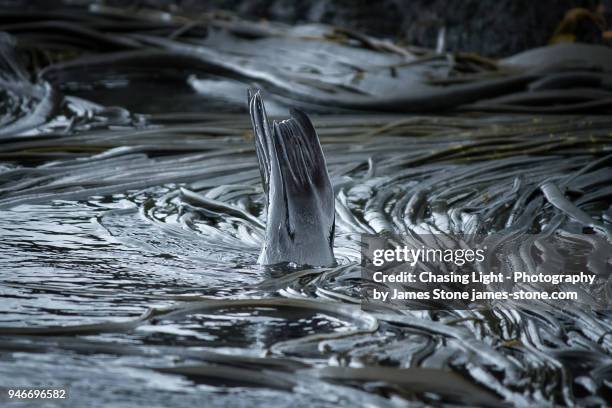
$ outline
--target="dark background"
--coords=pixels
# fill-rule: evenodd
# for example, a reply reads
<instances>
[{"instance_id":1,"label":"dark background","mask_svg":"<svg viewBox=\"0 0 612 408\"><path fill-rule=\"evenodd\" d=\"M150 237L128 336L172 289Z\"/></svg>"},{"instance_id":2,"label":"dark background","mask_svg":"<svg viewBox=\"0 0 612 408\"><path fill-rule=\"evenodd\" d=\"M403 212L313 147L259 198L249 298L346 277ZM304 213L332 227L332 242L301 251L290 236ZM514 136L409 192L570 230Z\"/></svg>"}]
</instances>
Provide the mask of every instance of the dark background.
<instances>
[{"instance_id":1,"label":"dark background","mask_svg":"<svg viewBox=\"0 0 612 408\"><path fill-rule=\"evenodd\" d=\"M207 1L187 0L110 0L93 2L81 1L38 0L34 1L18 0L0 0L0 7L37 8L52 8L67 4L78 5L97 3L122 7L145 7L190 14L215 10L226 10L248 19L262 19L293 23L317 22L330 24L367 33L374 36L388 38L400 43L435 48L439 30L444 26L446 30L446 50L472 52L491 57L507 56L531 48L548 44L569 10L582 8L602 18L603 27L583 12L576 18L567 18L565 24L565 31L575 36L577 41L593 43L605 43L601 35L611 23L612 0L453 0L415 0L411 1L391 0L370 1L362 0L343 0L333 1L319 0L305 1L283 0L211 0Z\"/></svg>"}]
</instances>

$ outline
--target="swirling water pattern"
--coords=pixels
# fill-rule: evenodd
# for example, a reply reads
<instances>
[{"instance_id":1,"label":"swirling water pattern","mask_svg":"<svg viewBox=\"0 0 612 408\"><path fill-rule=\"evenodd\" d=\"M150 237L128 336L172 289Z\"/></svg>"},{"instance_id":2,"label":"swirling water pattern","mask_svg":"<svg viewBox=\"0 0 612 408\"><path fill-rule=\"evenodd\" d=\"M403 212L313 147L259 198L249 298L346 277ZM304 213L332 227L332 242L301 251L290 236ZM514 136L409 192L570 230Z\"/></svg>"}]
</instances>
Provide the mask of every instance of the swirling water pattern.
<instances>
[{"instance_id":1,"label":"swirling water pattern","mask_svg":"<svg viewBox=\"0 0 612 408\"><path fill-rule=\"evenodd\" d=\"M68 152L64 158L34 167L6 167L2 174L1 222L2 348L12 351L0 366L17 383L67 383L82 404L92 397L87 387L101 387L99 405L117 400L130 388L144 390L133 401L157 397L180 405L209 392L220 405L248 401L255 403L270 400L313 402L313 390L325 386L320 404L371 400L376 406L395 403L380 396L390 393L413 401L412 393L432 389L417 379L433 371L442 377L438 398L457 398L465 403L494 404L502 399L520 404L551 401L571 404L604 401L609 375L610 323L608 313L565 310L553 313L499 308L489 311L394 311L376 316L360 311L359 233L466 230L483 228L532 230L562 215L562 227L570 231L583 228L575 219L555 208L540 187L544 181L557 183L582 170L568 187L582 193L582 209L606 224L610 210L596 204L606 197L609 169L607 119L498 117L493 125L489 118L328 116L316 118L337 197L337 268L285 271L256 266L263 233L262 195L252 141L245 138L249 122L242 116L193 119L174 126L152 116L146 128L84 131L62 137L60 145L51 134L27 143L33 146L79 146L85 151L102 151L93 155ZM567 138L567 127L588 138ZM24 149L23 141L6 144L9 149ZM396 124L380 130L382 122Z\"/></svg>"}]
</instances>

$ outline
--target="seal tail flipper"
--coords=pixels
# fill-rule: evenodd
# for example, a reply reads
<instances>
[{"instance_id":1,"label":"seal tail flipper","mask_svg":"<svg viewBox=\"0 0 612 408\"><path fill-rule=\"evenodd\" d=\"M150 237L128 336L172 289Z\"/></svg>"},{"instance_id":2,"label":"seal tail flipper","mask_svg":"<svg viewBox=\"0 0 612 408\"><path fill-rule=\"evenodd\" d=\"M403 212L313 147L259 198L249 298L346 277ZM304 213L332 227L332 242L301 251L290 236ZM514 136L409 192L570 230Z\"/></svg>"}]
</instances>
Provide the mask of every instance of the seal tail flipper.
<instances>
[{"instance_id":1,"label":"seal tail flipper","mask_svg":"<svg viewBox=\"0 0 612 408\"><path fill-rule=\"evenodd\" d=\"M300 265L329 266L334 264L333 247L335 213L334 204L334 195L322 150L317 134L310 120L305 113L295 109L291 111L291 118L280 122L274 121L271 127L268 121L260 91L249 91L249 109L255 137L256 151L266 198L266 238L259 260L262 264L275 264L285 262L292 262Z\"/></svg>"}]
</instances>

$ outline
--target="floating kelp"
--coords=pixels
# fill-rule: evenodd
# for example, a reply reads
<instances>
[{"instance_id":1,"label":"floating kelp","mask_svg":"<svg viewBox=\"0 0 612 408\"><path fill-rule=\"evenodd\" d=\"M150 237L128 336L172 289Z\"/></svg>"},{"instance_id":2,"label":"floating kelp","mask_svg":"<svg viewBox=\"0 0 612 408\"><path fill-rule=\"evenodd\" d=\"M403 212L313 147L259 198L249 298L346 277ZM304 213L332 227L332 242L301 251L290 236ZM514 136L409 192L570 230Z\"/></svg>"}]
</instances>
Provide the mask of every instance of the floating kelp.
<instances>
[{"instance_id":1,"label":"floating kelp","mask_svg":"<svg viewBox=\"0 0 612 408\"><path fill-rule=\"evenodd\" d=\"M553 225L560 234L571 234L591 225L608 224L609 120L596 117L498 117L494 122L489 118L441 117L327 116L314 119L323 143L336 196L337 230L335 249L339 267L299 271L261 270L254 267L263 237L263 198L252 140L243 138L250 125L244 115L211 117L194 115L148 117L154 125L144 128L80 131L73 134L50 134L4 142L6 156L28 158L27 153L47 149L64 154L63 159L32 167L13 165L2 172L3 291L17 300L5 304L3 327L17 319L27 326L39 323L41 338L62 333L48 324L99 324L110 329L96 336L113 348L125 341L155 349L170 341L186 350L197 347L180 328L184 324L193 329L191 320L164 323L146 330L118 331L106 325L107 316L133 316L155 303L173 307L174 302L206 295L217 299L278 294L288 298L319 298L335 311L340 303L359 303L362 283L358 266L358 233L424 231L428 233L493 230L518 236ZM559 350L578 352L591 361L592 378L605 376L611 337L604 334L610 330L608 314L565 310L556 313L499 309L491 313L453 311L377 316L385 323L380 334L334 337L302 346L290 343L272 348L301 361L315 361L337 355L357 365L425 366L458 367L508 401L581 401L585 388L568 374L575 363ZM578 212L559 202L550 183L565 191ZM199 344L213 351L224 342L218 338L207 340L205 335ZM605 381L591 383L591 400L605 391ZM223 316L235 325L251 316L246 307L244 317ZM285 300L267 298L268 307L277 308ZM222 309L235 301L216 300ZM493 380L498 371L506 372L503 380ZM394 393L396 385L376 391ZM524 369L532 364L542 368L532 371ZM556 344L547 352L543 344ZM26 306L37 312L24 314ZM77 329L71 336L84 336ZM397 146L411 146L404 152Z\"/></svg>"},{"instance_id":2,"label":"floating kelp","mask_svg":"<svg viewBox=\"0 0 612 408\"><path fill-rule=\"evenodd\" d=\"M580 44L560 44L530 51L502 60L494 61L469 54L443 54L425 50L415 51L344 30L318 25L290 27L278 24L245 22L236 18L211 14L197 17L169 17L165 14L145 13L130 13L101 6L92 6L89 13L77 10L62 16L52 13L26 13L7 16L0 29L17 37L20 51L40 83L47 83L62 91L107 105L111 99L123 99L125 107L135 111L191 110L195 105L218 111L243 109L243 89L256 83L267 90L273 102L281 106L299 105L312 111L367 110L403 112L448 110L459 107L500 112L609 112L612 98L611 88L612 52L608 47ZM147 96L172 89L163 100Z\"/></svg>"}]
</instances>

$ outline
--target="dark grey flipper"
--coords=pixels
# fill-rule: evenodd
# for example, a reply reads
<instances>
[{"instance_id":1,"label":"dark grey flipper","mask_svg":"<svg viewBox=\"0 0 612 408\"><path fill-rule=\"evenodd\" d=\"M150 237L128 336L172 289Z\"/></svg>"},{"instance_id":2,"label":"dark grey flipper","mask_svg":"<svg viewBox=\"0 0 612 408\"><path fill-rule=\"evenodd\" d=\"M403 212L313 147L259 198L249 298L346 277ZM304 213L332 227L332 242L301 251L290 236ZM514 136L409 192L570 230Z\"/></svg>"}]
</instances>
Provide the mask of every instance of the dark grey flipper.
<instances>
[{"instance_id":1,"label":"dark grey flipper","mask_svg":"<svg viewBox=\"0 0 612 408\"><path fill-rule=\"evenodd\" d=\"M258 263L266 265L288 262L300 265L329 266L335 263L333 248L335 213L334 208L334 196L322 150L315 129L306 114L296 109L291 110L291 118L280 122L274 121L271 127L268 121L260 91L249 91L248 95L250 115L255 136L257 156L266 198L267 223L266 228L266 238Z\"/></svg>"}]
</instances>

